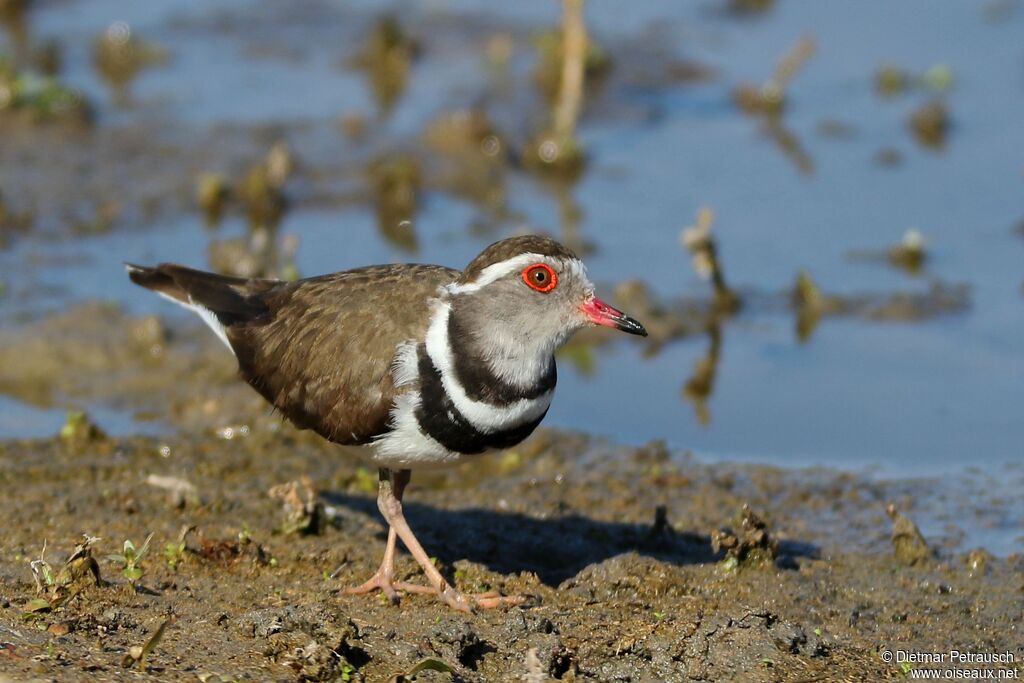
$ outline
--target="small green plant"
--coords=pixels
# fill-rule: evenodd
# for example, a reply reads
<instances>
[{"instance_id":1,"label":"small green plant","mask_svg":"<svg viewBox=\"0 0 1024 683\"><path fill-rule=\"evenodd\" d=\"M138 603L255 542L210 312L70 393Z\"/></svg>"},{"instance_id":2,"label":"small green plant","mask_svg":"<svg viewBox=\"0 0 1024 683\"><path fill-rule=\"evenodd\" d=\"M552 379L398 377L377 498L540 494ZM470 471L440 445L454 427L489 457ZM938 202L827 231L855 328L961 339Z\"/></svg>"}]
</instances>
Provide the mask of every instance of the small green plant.
<instances>
[{"instance_id":1,"label":"small green plant","mask_svg":"<svg viewBox=\"0 0 1024 683\"><path fill-rule=\"evenodd\" d=\"M29 561L30 567L38 594L45 596L31 600L26 606L24 612L27 618L49 611L62 603L70 595L78 592L82 587L81 582L91 577L93 583L97 585L101 584L99 568L91 553L91 547L101 539L83 533L83 541L78 544L63 565L56 570L45 558L47 544L44 539L43 548L38 559Z\"/></svg>"},{"instance_id":2,"label":"small green plant","mask_svg":"<svg viewBox=\"0 0 1024 683\"><path fill-rule=\"evenodd\" d=\"M51 588L55 585L56 581L54 573L50 564L46 561L45 556L47 543L45 539L39 559L30 561L30 566L36 585L38 593L42 593Z\"/></svg>"},{"instance_id":3,"label":"small green plant","mask_svg":"<svg viewBox=\"0 0 1024 683\"><path fill-rule=\"evenodd\" d=\"M182 560L184 556L186 546L184 541L166 543L164 553L169 569L175 571L178 565Z\"/></svg>"},{"instance_id":4,"label":"small green plant","mask_svg":"<svg viewBox=\"0 0 1024 683\"><path fill-rule=\"evenodd\" d=\"M150 542L154 534L150 533L146 538L141 547L137 549L130 539L125 539L121 554L110 554L107 559L122 565L122 575L128 580L133 589L137 581L143 577L143 570L141 566L141 561L148 551Z\"/></svg>"},{"instance_id":5,"label":"small green plant","mask_svg":"<svg viewBox=\"0 0 1024 683\"><path fill-rule=\"evenodd\" d=\"M354 484L358 490L368 493L376 493L378 486L378 474L365 467L360 467L355 471Z\"/></svg>"}]
</instances>

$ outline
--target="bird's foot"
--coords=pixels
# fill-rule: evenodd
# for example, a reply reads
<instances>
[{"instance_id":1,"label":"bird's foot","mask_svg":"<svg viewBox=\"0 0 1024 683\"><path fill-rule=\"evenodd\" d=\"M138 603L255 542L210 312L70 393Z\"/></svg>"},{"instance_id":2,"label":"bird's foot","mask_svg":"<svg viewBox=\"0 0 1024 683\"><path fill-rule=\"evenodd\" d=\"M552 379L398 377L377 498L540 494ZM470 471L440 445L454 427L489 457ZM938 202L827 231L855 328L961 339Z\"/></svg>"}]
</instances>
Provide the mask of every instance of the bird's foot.
<instances>
[{"instance_id":1,"label":"bird's foot","mask_svg":"<svg viewBox=\"0 0 1024 683\"><path fill-rule=\"evenodd\" d=\"M437 594L447 604L454 609L465 612L471 612L477 609L491 609L521 605L526 601L524 596L503 596L496 591L472 594L463 593L452 586L445 585L442 590L432 589L428 591Z\"/></svg>"},{"instance_id":2,"label":"bird's foot","mask_svg":"<svg viewBox=\"0 0 1024 683\"><path fill-rule=\"evenodd\" d=\"M373 576L361 585L344 589L343 593L347 595L360 595L370 593L376 590L380 590L387 598L391 603L397 605L399 602L399 594L396 589L396 585L392 580L390 574L378 570Z\"/></svg>"},{"instance_id":3,"label":"bird's foot","mask_svg":"<svg viewBox=\"0 0 1024 683\"><path fill-rule=\"evenodd\" d=\"M390 577L379 571L361 585L344 589L343 593L347 595L361 595L380 590L392 604L398 605L403 593L437 595L448 605L454 609L465 612L471 612L475 609L491 609L515 606L525 603L524 596L503 596L496 591L471 594L462 593L453 587L446 585L442 591L432 587L401 581L392 581Z\"/></svg>"}]
</instances>

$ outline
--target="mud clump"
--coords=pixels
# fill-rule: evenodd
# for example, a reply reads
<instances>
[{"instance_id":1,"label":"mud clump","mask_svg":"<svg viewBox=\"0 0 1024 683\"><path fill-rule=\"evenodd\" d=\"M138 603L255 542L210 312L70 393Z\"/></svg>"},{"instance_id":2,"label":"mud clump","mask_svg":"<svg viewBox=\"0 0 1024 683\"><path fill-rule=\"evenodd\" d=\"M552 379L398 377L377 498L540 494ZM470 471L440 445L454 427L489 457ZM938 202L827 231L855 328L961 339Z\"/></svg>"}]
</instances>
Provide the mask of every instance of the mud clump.
<instances>
[{"instance_id":1,"label":"mud clump","mask_svg":"<svg viewBox=\"0 0 1024 683\"><path fill-rule=\"evenodd\" d=\"M277 529L278 533L289 534L297 533L304 534L318 534L322 532L327 520L323 503L317 500L317 494L309 477L304 477L299 480L275 486L269 490L270 497L281 500L284 508L285 520Z\"/></svg>"},{"instance_id":2,"label":"mud clump","mask_svg":"<svg viewBox=\"0 0 1024 683\"><path fill-rule=\"evenodd\" d=\"M729 528L713 531L711 535L712 550L717 553L724 552L727 563L737 566L768 566L773 564L778 554L778 544L769 531L767 523L745 503L740 513L739 528L736 532Z\"/></svg>"},{"instance_id":3,"label":"mud clump","mask_svg":"<svg viewBox=\"0 0 1024 683\"><path fill-rule=\"evenodd\" d=\"M932 559L934 554L914 522L899 512L894 504L887 505L886 511L893 524L891 539L894 551L895 558L901 563L908 566L920 565Z\"/></svg>"},{"instance_id":4,"label":"mud clump","mask_svg":"<svg viewBox=\"0 0 1024 683\"><path fill-rule=\"evenodd\" d=\"M70 449L80 449L90 444L103 441L107 438L105 432L89 418L87 414L81 411L72 411L68 413L66 421L59 433L61 439Z\"/></svg>"}]
</instances>

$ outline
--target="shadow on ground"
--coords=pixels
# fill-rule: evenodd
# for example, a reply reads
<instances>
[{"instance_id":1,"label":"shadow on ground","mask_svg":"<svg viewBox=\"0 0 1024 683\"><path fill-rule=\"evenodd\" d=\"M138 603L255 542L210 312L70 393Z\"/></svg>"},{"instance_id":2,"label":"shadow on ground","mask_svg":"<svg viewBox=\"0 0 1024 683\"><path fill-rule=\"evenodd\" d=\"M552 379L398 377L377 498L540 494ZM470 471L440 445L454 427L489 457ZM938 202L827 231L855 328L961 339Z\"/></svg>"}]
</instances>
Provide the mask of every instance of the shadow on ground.
<instances>
[{"instance_id":1,"label":"shadow on ground","mask_svg":"<svg viewBox=\"0 0 1024 683\"><path fill-rule=\"evenodd\" d=\"M675 565L708 564L717 562L723 556L712 551L710 536L689 532L677 532L666 526L603 521L575 514L544 519L476 507L456 510L446 510L406 500L404 507L407 520L428 552L440 558L446 566L461 558L484 565L492 571L503 574L531 572L545 585L556 587L588 566L630 552ZM380 519L375 499L338 492L324 492L320 495L326 502ZM817 558L821 553L816 545L798 541L781 541L777 564L781 568L796 568L795 559L801 557ZM383 532L379 535L382 553L385 536Z\"/></svg>"}]
</instances>

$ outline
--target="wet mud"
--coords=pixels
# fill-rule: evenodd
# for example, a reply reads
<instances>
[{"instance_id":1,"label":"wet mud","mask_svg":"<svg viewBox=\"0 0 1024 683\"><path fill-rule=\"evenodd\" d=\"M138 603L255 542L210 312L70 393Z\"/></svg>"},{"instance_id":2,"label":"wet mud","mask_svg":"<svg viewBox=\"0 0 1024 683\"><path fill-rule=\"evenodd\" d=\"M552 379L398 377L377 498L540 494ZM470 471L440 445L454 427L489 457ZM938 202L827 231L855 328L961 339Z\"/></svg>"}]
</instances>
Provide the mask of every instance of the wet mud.
<instances>
[{"instance_id":1,"label":"wet mud","mask_svg":"<svg viewBox=\"0 0 1024 683\"><path fill-rule=\"evenodd\" d=\"M842 318L872 330L959 323L988 309L993 292L951 265L955 242L928 242L915 230L888 249L872 232L846 258L866 269L837 274L827 257L846 243L797 245L784 233L772 238L798 251L781 279L732 265L751 252L781 258L745 228L784 225L765 197L721 195L722 228L703 210L679 243L678 232L713 188L686 176L663 195L629 194L631 177L655 188L663 172L773 144L784 157L750 167L756 185L794 171L793 182L827 177L838 146L866 137L865 164L922 169L917 143L936 167L981 127L967 102L951 97L952 71L942 62L925 71L864 63L862 87L884 102L927 95L894 123L896 137L874 137L875 118L821 121L819 140L807 137L821 84L803 88L830 41L792 32L759 48L747 76L727 66L732 22L755 27L775 10L773 1L735 0L698 13L680 41L671 27L563 31L533 18L411 8L394 16L322 2L293 7L266 2L156 18L171 3L93 29L52 9L64 4L0 1L6 40L0 73L0 411L0 471L0 681L189 680L205 681L870 681L908 678L910 666L883 661L885 650L1007 652L1024 662L1023 468L1017 463L937 470L916 451L902 456L921 476L888 480L870 471L705 462L656 441L634 448L573 431L543 429L522 446L445 471L415 474L405 505L409 522L448 580L464 591L522 595L524 605L463 616L424 594L390 605L378 595L346 596L377 569L387 533L374 501L378 474L355 454L290 427L237 378L230 354L197 323L125 312L127 281L103 246L139 239L129 258L161 244L177 259L243 275L299 276L298 260L318 251L355 260L436 258L517 229L550 231L610 272L618 231L633 231L645 262L656 250L669 256L606 287L652 331L640 354L662 357L674 401L691 401L698 425L708 427L725 336L768 356L779 345L750 332L781 323L804 345ZM616 156L654 130L672 130L681 118L694 135L684 164L638 147L633 160ZM579 335L560 357L583 375L595 374L598 351L621 352L599 331ZM686 247L710 284L678 291ZM706 336L707 353L671 366L670 349ZM773 380L733 371L766 402L780 398ZM296 224L316 223L327 212L331 228L299 249ZM1013 403L986 385L957 405ZM651 428L645 414L644 435L685 433L679 414ZM424 581L413 559L399 554L399 579ZM983 385L1017 357L996 355ZM945 362L967 355L959 342L942 346ZM849 357L814 369L817 385ZM698 175L731 179L737 175L712 165ZM575 42L576 71L562 67ZM644 224L665 232L645 243ZM694 188L684 207L667 201ZM852 409L841 399L831 419ZM756 218L735 211L756 204Z\"/></svg>"},{"instance_id":2,"label":"wet mud","mask_svg":"<svg viewBox=\"0 0 1024 683\"><path fill-rule=\"evenodd\" d=\"M112 437L86 417L74 416L53 438L0 442L0 511L5 521L0 546L0 672L16 680L128 680L144 670L161 679L389 681L425 663L415 680L784 681L895 679L907 673L879 657L884 648L1020 652L1024 566L1019 556L997 557L933 538L908 561L901 549L913 519L926 517L935 485L881 482L827 470L785 470L753 465L706 465L654 443L631 449L570 432L545 430L518 448L445 471L416 474L407 498L406 515L448 579L462 589L524 595L525 605L463 616L429 596L407 596L395 607L378 596L345 596L341 590L368 577L381 559L385 530L375 504L376 474L354 455L286 425L235 379L230 357L196 327L171 334L155 318L132 318L108 306L90 306L0 336L2 390L40 406L68 400L113 402L139 419L159 419L166 433L156 437ZM411 557L401 554L399 577L423 581ZM129 566L125 539L136 555L150 533L149 550ZM895 527L886 512L892 501L901 509Z\"/></svg>"}]
</instances>

